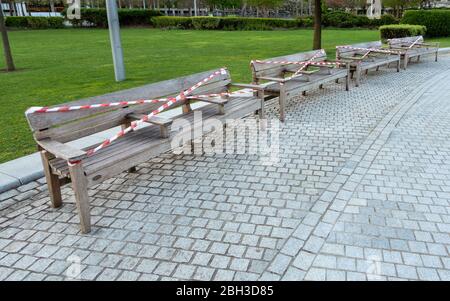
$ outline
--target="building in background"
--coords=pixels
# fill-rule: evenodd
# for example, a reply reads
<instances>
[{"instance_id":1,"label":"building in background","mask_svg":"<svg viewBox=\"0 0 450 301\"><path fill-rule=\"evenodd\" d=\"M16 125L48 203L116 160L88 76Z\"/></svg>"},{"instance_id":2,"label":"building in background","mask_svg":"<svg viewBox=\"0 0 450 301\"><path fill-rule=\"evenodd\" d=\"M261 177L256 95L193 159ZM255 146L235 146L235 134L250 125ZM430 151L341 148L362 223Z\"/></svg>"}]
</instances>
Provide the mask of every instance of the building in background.
<instances>
[{"instance_id":1,"label":"building in background","mask_svg":"<svg viewBox=\"0 0 450 301\"><path fill-rule=\"evenodd\" d=\"M5 16L13 16L11 15L18 16L29 16L29 14L26 3L24 2L13 2L12 5L9 3L3 3L2 2L1 7Z\"/></svg>"},{"instance_id":2,"label":"building in background","mask_svg":"<svg viewBox=\"0 0 450 301\"><path fill-rule=\"evenodd\" d=\"M377 19L381 17L382 13L382 5L381 0L367 0L367 17L368 17L372 19Z\"/></svg>"},{"instance_id":3,"label":"building in background","mask_svg":"<svg viewBox=\"0 0 450 301\"><path fill-rule=\"evenodd\" d=\"M450 8L450 0L435 0L434 2L433 0L434 7L439 8Z\"/></svg>"}]
</instances>

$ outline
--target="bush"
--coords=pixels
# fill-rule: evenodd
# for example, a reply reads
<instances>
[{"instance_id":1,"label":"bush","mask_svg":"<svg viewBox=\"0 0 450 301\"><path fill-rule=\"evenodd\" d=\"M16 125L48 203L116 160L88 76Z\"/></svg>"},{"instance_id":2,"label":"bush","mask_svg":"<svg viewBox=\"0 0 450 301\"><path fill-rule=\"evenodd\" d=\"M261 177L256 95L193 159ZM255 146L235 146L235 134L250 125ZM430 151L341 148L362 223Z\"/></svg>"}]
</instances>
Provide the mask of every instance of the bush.
<instances>
[{"instance_id":1,"label":"bush","mask_svg":"<svg viewBox=\"0 0 450 301\"><path fill-rule=\"evenodd\" d=\"M163 16L159 16L157 17L153 17L150 22L153 26L158 28L177 29L190 29L193 27L192 22L192 18L184 17L173 17Z\"/></svg>"},{"instance_id":2,"label":"bush","mask_svg":"<svg viewBox=\"0 0 450 301\"><path fill-rule=\"evenodd\" d=\"M395 38L399 38L411 36L425 35L426 31L427 30L425 26L419 25L399 24L395 24L397 25L385 25L380 27L380 31L381 39L383 40Z\"/></svg>"},{"instance_id":3,"label":"bush","mask_svg":"<svg viewBox=\"0 0 450 301\"><path fill-rule=\"evenodd\" d=\"M27 17L6 17L5 21L5 25L8 27L21 28L27 28L28 26L28 24Z\"/></svg>"},{"instance_id":4,"label":"bush","mask_svg":"<svg viewBox=\"0 0 450 301\"><path fill-rule=\"evenodd\" d=\"M368 17L360 15L355 15L342 11L330 11L332 12L327 12L323 14L322 18L322 22L323 26L328 27L348 28L353 27L367 27L371 26L371 21Z\"/></svg>"},{"instance_id":5,"label":"bush","mask_svg":"<svg viewBox=\"0 0 450 301\"><path fill-rule=\"evenodd\" d=\"M60 17L19 17L13 16L11 17L6 17L5 21L6 27L17 28L43 29L49 29L64 28L64 19Z\"/></svg>"},{"instance_id":6,"label":"bush","mask_svg":"<svg viewBox=\"0 0 450 301\"><path fill-rule=\"evenodd\" d=\"M446 9L434 9L430 10L406 10L401 21L402 24L415 24L422 25L426 26L427 30L427 36L433 37L444 36L450 36L450 10Z\"/></svg>"},{"instance_id":7,"label":"bush","mask_svg":"<svg viewBox=\"0 0 450 301\"><path fill-rule=\"evenodd\" d=\"M138 9L118 9L119 21L122 26L147 26L151 25L150 21L151 17L157 16L161 16L161 13L159 11ZM81 9L80 13L81 19L68 20L76 27L87 26L105 28L108 26L107 15L106 9ZM62 15L66 16L66 11L63 11Z\"/></svg>"},{"instance_id":8,"label":"bush","mask_svg":"<svg viewBox=\"0 0 450 301\"><path fill-rule=\"evenodd\" d=\"M379 24L379 26L385 25L398 24L399 22L399 20L394 16L390 14L383 14L379 20L378 18Z\"/></svg>"},{"instance_id":9,"label":"bush","mask_svg":"<svg viewBox=\"0 0 450 301\"><path fill-rule=\"evenodd\" d=\"M302 27L312 27L314 25L314 21L313 17L302 17L304 18L300 18L299 21Z\"/></svg>"},{"instance_id":10,"label":"bush","mask_svg":"<svg viewBox=\"0 0 450 301\"><path fill-rule=\"evenodd\" d=\"M253 18L231 17L178 17L163 16L159 17L153 17L151 22L155 27L160 28L196 29L207 30L262 30L298 28L302 26L304 19L287 19L267 18ZM310 25L309 22L304 24ZM305 19L309 21L311 19Z\"/></svg>"},{"instance_id":11,"label":"bush","mask_svg":"<svg viewBox=\"0 0 450 301\"><path fill-rule=\"evenodd\" d=\"M192 25L194 29L203 29L208 30L219 29L220 22L221 20L220 18L210 17L193 17L192 20Z\"/></svg>"}]
</instances>

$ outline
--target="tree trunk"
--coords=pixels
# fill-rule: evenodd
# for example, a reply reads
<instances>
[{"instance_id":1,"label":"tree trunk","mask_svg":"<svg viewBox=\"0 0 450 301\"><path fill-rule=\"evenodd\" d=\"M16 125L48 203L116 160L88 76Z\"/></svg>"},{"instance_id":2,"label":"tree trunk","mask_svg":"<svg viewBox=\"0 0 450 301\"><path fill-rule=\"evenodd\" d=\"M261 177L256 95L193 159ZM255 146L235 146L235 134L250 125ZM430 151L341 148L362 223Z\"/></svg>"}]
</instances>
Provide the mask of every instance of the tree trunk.
<instances>
[{"instance_id":1,"label":"tree trunk","mask_svg":"<svg viewBox=\"0 0 450 301\"><path fill-rule=\"evenodd\" d=\"M50 1L50 9L53 14L55 11L55 9L54 0L50 0L49 3Z\"/></svg>"},{"instance_id":2,"label":"tree trunk","mask_svg":"<svg viewBox=\"0 0 450 301\"><path fill-rule=\"evenodd\" d=\"M13 71L16 69L15 68L10 47L8 36L6 29L6 27L4 21L3 11L0 7L0 31L2 37L4 52L6 63L6 70L9 71ZM0 6L1 6L1 0L0 2Z\"/></svg>"},{"instance_id":3,"label":"tree trunk","mask_svg":"<svg viewBox=\"0 0 450 301\"><path fill-rule=\"evenodd\" d=\"M314 10L314 32L313 49L321 49L321 19L322 15L321 6L321 0L313 0L315 1Z\"/></svg>"},{"instance_id":4,"label":"tree trunk","mask_svg":"<svg viewBox=\"0 0 450 301\"><path fill-rule=\"evenodd\" d=\"M247 5L247 1L244 1L241 9L241 15L243 18L246 14Z\"/></svg>"},{"instance_id":5,"label":"tree trunk","mask_svg":"<svg viewBox=\"0 0 450 301\"><path fill-rule=\"evenodd\" d=\"M15 2L13 1L9 1L10 16L17 16L16 8L15 6Z\"/></svg>"}]
</instances>

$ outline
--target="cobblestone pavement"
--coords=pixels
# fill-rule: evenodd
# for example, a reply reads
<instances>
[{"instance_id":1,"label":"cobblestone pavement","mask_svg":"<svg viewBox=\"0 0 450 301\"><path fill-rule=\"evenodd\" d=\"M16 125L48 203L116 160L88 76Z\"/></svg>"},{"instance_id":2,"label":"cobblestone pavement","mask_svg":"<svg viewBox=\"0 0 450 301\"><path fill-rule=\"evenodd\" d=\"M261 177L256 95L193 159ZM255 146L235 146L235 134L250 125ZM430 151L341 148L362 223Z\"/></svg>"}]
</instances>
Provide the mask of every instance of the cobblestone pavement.
<instances>
[{"instance_id":1,"label":"cobblestone pavement","mask_svg":"<svg viewBox=\"0 0 450 301\"><path fill-rule=\"evenodd\" d=\"M332 84L291 101L287 104L287 116L280 133L280 162L270 166L263 165L257 155L239 155L203 156L166 154L138 166L136 173L123 173L91 189L93 231L87 235L80 235L72 191L67 187L63 189L65 203L60 209L51 209L44 181L33 182L0 195L0 280L66 280L76 276L79 268L81 272L79 278L87 280L303 280L372 280L397 279L450 280L450 133L450 56L443 56L438 64L427 58L420 64L411 64L407 70L397 73L393 70L382 69L365 77L361 86L346 93L342 84ZM268 116L277 117L273 104L268 103Z\"/></svg>"}]
</instances>

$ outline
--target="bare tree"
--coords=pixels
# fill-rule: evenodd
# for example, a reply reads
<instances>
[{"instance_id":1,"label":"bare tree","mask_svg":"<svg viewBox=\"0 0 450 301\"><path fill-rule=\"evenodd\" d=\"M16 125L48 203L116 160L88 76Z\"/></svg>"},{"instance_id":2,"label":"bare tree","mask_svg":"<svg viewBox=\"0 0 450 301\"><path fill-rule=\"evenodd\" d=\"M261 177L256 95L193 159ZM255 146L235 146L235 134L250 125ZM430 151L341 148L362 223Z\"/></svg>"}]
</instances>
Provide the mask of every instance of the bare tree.
<instances>
[{"instance_id":1,"label":"bare tree","mask_svg":"<svg viewBox=\"0 0 450 301\"><path fill-rule=\"evenodd\" d=\"M0 2L0 32L2 37L4 52L6 63L6 70L9 71L14 71L15 67L12 56L10 45L6 28L5 23L1 0Z\"/></svg>"}]
</instances>

